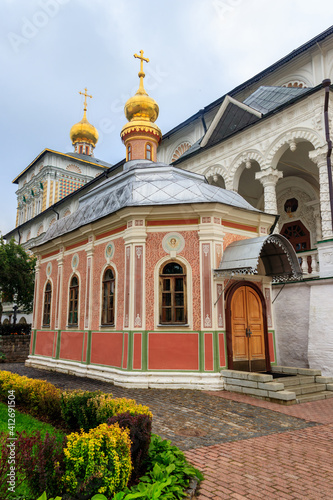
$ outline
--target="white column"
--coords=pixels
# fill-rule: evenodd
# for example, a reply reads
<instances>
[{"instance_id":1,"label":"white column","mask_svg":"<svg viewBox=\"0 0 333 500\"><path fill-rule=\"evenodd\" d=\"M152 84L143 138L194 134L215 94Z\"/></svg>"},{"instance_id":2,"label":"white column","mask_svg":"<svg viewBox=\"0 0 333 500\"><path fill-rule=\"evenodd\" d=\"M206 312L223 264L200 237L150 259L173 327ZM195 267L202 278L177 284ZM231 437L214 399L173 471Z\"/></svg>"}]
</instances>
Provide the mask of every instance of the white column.
<instances>
[{"instance_id":1,"label":"white column","mask_svg":"<svg viewBox=\"0 0 333 500\"><path fill-rule=\"evenodd\" d=\"M276 185L279 179L283 177L283 173L271 167L256 173L255 178L260 181L263 186L264 190L264 208L265 212L272 214L277 214L277 206L276 189Z\"/></svg>"},{"instance_id":2,"label":"white column","mask_svg":"<svg viewBox=\"0 0 333 500\"><path fill-rule=\"evenodd\" d=\"M327 163L327 145L317 149L309 152L309 157L313 162L317 164L319 172L320 198L320 210L322 226L322 240L329 239L333 238L332 223L330 201L328 180Z\"/></svg>"}]
</instances>

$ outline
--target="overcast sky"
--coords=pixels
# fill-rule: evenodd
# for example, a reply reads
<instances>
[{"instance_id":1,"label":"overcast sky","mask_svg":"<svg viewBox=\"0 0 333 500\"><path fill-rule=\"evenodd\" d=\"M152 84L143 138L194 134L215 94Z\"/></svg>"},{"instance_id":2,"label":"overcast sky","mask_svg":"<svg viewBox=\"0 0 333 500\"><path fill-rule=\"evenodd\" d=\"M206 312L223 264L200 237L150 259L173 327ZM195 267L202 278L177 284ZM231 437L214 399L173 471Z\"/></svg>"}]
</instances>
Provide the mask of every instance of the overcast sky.
<instances>
[{"instance_id":1,"label":"overcast sky","mask_svg":"<svg viewBox=\"0 0 333 500\"><path fill-rule=\"evenodd\" d=\"M99 130L100 138L95 150L95 157L115 164L126 155L119 134L126 120L123 113L123 107L127 99L137 91L139 63L132 55L142 49L151 62L145 66L146 75L145 84L148 93L159 103L160 113L157 123L163 134L199 110L329 27L333 18L333 2L329 0L314 1L309 0L160 0L0 0L0 126L2 149L0 168L0 231L4 234L15 226L17 199L15 193L17 186L11 182L45 147L66 153L73 150L69 136L71 126L82 119L84 98L77 93L86 87L94 99L89 99L87 118Z\"/></svg>"}]
</instances>

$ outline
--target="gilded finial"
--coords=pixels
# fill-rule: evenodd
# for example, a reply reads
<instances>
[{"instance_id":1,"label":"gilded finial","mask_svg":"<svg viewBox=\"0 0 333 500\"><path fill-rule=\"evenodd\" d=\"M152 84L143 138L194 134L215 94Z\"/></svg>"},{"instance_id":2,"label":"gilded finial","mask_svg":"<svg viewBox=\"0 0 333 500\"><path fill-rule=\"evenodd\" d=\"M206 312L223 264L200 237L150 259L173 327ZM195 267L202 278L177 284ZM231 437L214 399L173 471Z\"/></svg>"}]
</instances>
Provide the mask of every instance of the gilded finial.
<instances>
[{"instance_id":1,"label":"gilded finial","mask_svg":"<svg viewBox=\"0 0 333 500\"><path fill-rule=\"evenodd\" d=\"M92 97L92 95L87 94L87 88L84 88L85 92L83 94L80 90L79 93L80 94L85 96L84 105L84 116L86 115L87 107L87 97L93 98Z\"/></svg>"},{"instance_id":2,"label":"gilded finial","mask_svg":"<svg viewBox=\"0 0 333 500\"><path fill-rule=\"evenodd\" d=\"M140 55L136 54L134 54L134 57L140 59L140 70L138 74L140 81L139 91L144 91L142 92L146 93L144 89L143 83L143 79L145 76L145 74L143 70L143 61L147 62L148 64L149 60L148 58L144 58L143 55L144 51L142 50L140 50Z\"/></svg>"}]
</instances>

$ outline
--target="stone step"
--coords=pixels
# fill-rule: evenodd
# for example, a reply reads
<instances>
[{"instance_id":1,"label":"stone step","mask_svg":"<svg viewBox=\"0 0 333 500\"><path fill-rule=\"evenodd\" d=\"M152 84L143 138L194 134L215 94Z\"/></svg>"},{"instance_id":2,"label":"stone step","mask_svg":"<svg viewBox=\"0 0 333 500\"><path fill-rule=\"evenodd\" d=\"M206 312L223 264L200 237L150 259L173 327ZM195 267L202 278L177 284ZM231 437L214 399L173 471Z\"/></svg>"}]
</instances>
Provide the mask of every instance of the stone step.
<instances>
[{"instance_id":1,"label":"stone step","mask_svg":"<svg viewBox=\"0 0 333 500\"><path fill-rule=\"evenodd\" d=\"M315 382L315 377L313 376L293 376L289 377L279 377L274 379L274 382L279 382L284 384L285 388L289 387L288 388L288 391L290 386L305 385L307 385Z\"/></svg>"},{"instance_id":2,"label":"stone step","mask_svg":"<svg viewBox=\"0 0 333 500\"><path fill-rule=\"evenodd\" d=\"M292 386L287 386L287 390L295 393L297 395L295 396L306 394L310 394L325 391L326 389L326 384L322 384L315 383L311 384L304 384Z\"/></svg>"},{"instance_id":3,"label":"stone step","mask_svg":"<svg viewBox=\"0 0 333 500\"><path fill-rule=\"evenodd\" d=\"M321 400L331 398L333 397L333 392L331 391L323 391L318 393L310 394L305 394L298 396L297 397L297 403L303 403Z\"/></svg>"}]
</instances>

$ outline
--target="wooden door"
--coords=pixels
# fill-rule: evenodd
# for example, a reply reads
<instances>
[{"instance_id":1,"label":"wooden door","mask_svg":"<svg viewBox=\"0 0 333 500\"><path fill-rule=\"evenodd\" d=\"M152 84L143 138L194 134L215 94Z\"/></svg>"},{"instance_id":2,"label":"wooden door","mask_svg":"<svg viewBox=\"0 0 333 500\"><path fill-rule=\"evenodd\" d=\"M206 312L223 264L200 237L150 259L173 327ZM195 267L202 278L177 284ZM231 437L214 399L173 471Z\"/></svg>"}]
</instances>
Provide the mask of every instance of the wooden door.
<instances>
[{"instance_id":1,"label":"wooden door","mask_svg":"<svg viewBox=\"0 0 333 500\"><path fill-rule=\"evenodd\" d=\"M231 301L231 323L232 341L233 363L233 369L237 370L252 371L266 371L265 339L263 313L261 300L258 294L254 288L247 286L239 286L233 294Z\"/></svg>"}]
</instances>

